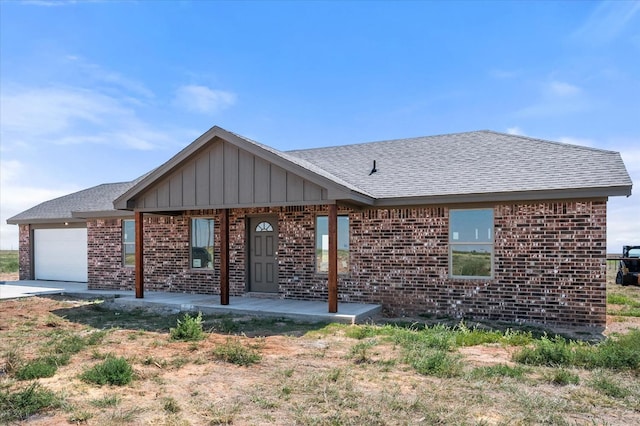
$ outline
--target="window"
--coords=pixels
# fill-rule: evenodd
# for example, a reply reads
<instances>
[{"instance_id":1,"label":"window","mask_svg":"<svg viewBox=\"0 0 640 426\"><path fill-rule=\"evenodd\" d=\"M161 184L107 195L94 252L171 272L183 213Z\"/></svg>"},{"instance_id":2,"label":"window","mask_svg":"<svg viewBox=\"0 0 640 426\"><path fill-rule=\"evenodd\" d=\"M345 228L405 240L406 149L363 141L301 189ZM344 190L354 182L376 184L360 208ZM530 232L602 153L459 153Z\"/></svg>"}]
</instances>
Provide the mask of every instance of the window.
<instances>
[{"instance_id":1,"label":"window","mask_svg":"<svg viewBox=\"0 0 640 426\"><path fill-rule=\"evenodd\" d=\"M191 223L191 267L198 269L213 269L214 237L214 220L209 218L192 218Z\"/></svg>"},{"instance_id":2,"label":"window","mask_svg":"<svg viewBox=\"0 0 640 426\"><path fill-rule=\"evenodd\" d=\"M450 275L455 277L492 278L493 270L493 209L470 209L468 210L450 210L450 233L449 237L450 249Z\"/></svg>"},{"instance_id":3,"label":"window","mask_svg":"<svg viewBox=\"0 0 640 426\"><path fill-rule=\"evenodd\" d=\"M260 222L257 226L256 225L255 232L273 232L273 226L268 222Z\"/></svg>"},{"instance_id":4,"label":"window","mask_svg":"<svg viewBox=\"0 0 640 426\"><path fill-rule=\"evenodd\" d=\"M329 251L328 216L316 216L316 272L324 273L328 272ZM349 270L349 216L338 216L337 221L337 225L338 236L337 240L338 250L338 274L347 274Z\"/></svg>"},{"instance_id":5,"label":"window","mask_svg":"<svg viewBox=\"0 0 640 426\"><path fill-rule=\"evenodd\" d=\"M122 220L122 242L123 264L125 266L131 267L135 266L135 220Z\"/></svg>"}]
</instances>

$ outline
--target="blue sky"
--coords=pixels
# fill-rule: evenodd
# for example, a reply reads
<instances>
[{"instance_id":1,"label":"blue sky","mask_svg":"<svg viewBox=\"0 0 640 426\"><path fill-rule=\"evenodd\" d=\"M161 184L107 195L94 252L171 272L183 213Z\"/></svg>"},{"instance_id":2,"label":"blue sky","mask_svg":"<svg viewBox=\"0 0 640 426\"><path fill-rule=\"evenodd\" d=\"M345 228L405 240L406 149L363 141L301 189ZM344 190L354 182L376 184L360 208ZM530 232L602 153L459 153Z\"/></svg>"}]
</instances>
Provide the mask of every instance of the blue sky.
<instances>
[{"instance_id":1,"label":"blue sky","mask_svg":"<svg viewBox=\"0 0 640 426\"><path fill-rule=\"evenodd\" d=\"M0 215L1 249L18 248L17 226L5 224L7 218L42 201L102 183L131 180L161 164L214 124L283 150L487 129L619 151L636 186L640 184L640 2L505 2L354 2L70 1L0 1ZM622 243L640 243L639 195L628 198L614 197L609 202L608 250L618 252Z\"/></svg>"}]
</instances>

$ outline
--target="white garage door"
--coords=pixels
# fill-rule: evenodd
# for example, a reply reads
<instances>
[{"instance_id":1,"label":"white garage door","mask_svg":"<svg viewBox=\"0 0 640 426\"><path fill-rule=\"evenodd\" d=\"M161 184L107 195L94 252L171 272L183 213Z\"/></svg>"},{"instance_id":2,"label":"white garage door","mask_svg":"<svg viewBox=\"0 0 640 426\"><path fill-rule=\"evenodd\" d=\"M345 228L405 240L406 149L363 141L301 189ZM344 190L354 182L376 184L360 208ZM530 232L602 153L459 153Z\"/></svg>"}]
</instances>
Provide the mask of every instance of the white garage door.
<instances>
[{"instance_id":1,"label":"white garage door","mask_svg":"<svg viewBox=\"0 0 640 426\"><path fill-rule=\"evenodd\" d=\"M87 252L87 228L66 228L64 229L34 229L34 247L35 279L40 280L72 281L87 282L88 273Z\"/></svg>"}]
</instances>

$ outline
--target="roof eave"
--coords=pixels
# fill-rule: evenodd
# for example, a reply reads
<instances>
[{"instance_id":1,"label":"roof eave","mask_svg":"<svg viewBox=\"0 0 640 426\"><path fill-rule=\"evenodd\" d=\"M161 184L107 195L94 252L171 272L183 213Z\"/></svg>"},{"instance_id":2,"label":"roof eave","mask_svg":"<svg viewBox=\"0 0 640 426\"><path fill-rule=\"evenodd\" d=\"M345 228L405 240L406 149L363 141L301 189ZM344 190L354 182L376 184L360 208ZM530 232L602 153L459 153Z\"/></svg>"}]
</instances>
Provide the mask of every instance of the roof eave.
<instances>
[{"instance_id":1,"label":"roof eave","mask_svg":"<svg viewBox=\"0 0 640 426\"><path fill-rule=\"evenodd\" d=\"M465 194L456 194L418 197L378 198L374 204L377 207L389 207L413 205L424 205L447 204L504 202L570 199L605 198L612 196L631 196L631 185L613 187L568 189L533 191L503 192L495 193Z\"/></svg>"},{"instance_id":2,"label":"roof eave","mask_svg":"<svg viewBox=\"0 0 640 426\"><path fill-rule=\"evenodd\" d=\"M77 218L69 217L65 217L63 218L37 218L17 219L11 218L7 219L7 224L15 225L32 224L55 224L74 223L78 223L85 222L85 220Z\"/></svg>"},{"instance_id":3,"label":"roof eave","mask_svg":"<svg viewBox=\"0 0 640 426\"><path fill-rule=\"evenodd\" d=\"M103 210L99 211L72 211L72 217L78 219L101 218L111 218L132 217L131 211L125 210Z\"/></svg>"}]
</instances>

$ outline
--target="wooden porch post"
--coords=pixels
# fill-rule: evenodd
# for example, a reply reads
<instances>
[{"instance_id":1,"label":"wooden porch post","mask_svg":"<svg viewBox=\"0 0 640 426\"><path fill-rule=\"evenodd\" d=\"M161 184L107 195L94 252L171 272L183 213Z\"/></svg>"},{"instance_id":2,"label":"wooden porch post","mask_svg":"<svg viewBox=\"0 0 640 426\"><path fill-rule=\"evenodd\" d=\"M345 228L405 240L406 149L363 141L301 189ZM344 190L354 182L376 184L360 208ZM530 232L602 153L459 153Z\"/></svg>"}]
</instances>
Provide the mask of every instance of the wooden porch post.
<instances>
[{"instance_id":1,"label":"wooden porch post","mask_svg":"<svg viewBox=\"0 0 640 426\"><path fill-rule=\"evenodd\" d=\"M220 305L229 305L229 209L223 209L220 219L220 239L221 237L220 246Z\"/></svg>"},{"instance_id":2,"label":"wooden porch post","mask_svg":"<svg viewBox=\"0 0 640 426\"><path fill-rule=\"evenodd\" d=\"M143 212L136 210L135 213L135 298L144 298L144 290L143 286L144 282L143 257L144 248L143 243Z\"/></svg>"},{"instance_id":3,"label":"wooden porch post","mask_svg":"<svg viewBox=\"0 0 640 426\"><path fill-rule=\"evenodd\" d=\"M329 253L328 276L328 309L329 313L337 313L338 309L338 285L337 280L338 276L337 269L337 208L337 204L329 204L328 225Z\"/></svg>"}]
</instances>

